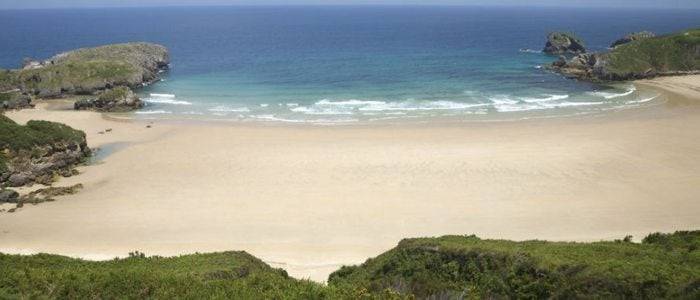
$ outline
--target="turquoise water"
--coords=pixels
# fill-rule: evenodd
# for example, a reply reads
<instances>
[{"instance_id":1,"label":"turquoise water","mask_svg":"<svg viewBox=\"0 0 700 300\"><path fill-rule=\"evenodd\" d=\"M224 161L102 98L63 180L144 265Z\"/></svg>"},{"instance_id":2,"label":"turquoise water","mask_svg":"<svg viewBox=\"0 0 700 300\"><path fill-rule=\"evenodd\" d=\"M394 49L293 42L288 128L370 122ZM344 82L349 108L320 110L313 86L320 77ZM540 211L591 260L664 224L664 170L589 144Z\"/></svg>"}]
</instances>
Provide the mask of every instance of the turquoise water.
<instances>
[{"instance_id":1,"label":"turquoise water","mask_svg":"<svg viewBox=\"0 0 700 300\"><path fill-rule=\"evenodd\" d=\"M172 69L163 75L163 81L137 91L149 105L136 115L141 118L196 118L251 121L338 123L384 120L427 120L446 117L464 120L501 119L595 113L654 103L654 95L640 92L629 84L607 87L565 79L541 68L557 58L540 53L546 34L553 30L573 31L585 39L591 50L603 50L615 39L629 32L645 30L668 33L700 25L700 10L636 10L481 7L341 7L220 7L13 11L0 11L0 67L16 67L24 55L41 58L74 48L129 41L147 41L160 43L171 49Z\"/></svg>"}]
</instances>

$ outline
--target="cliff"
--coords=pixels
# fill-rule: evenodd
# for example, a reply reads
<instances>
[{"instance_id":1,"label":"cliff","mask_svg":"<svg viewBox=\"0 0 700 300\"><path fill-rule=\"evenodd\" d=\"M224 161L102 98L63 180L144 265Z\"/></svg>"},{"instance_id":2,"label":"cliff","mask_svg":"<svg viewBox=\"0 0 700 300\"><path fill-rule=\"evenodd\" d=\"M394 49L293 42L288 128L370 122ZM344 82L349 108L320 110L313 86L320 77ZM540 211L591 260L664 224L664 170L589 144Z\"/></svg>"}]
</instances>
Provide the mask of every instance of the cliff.
<instances>
[{"instance_id":1,"label":"cliff","mask_svg":"<svg viewBox=\"0 0 700 300\"><path fill-rule=\"evenodd\" d=\"M693 29L669 35L639 39L620 45L608 52L601 53L581 54L569 59L562 57L548 68L566 76L579 79L593 81L621 81L651 78L659 76L693 74L700 73L700 29Z\"/></svg>"}]
</instances>

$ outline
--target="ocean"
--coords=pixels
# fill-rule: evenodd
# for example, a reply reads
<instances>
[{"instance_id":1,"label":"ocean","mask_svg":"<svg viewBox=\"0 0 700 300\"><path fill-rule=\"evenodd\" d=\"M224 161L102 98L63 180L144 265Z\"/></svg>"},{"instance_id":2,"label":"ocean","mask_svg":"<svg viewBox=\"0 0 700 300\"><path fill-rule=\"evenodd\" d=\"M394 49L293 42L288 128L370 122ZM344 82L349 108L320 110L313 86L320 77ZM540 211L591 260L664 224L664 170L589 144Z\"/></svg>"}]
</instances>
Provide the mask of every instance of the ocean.
<instances>
[{"instance_id":1,"label":"ocean","mask_svg":"<svg viewBox=\"0 0 700 300\"><path fill-rule=\"evenodd\" d=\"M63 51L120 42L141 41L160 43L171 50L172 65L162 81L136 91L148 103L145 109L135 113L138 118L196 118L244 121L300 122L333 124L390 120L430 120L434 118L449 118L457 120L495 120L589 114L653 104L656 94L636 90L631 84L604 86L570 80L549 72L541 67L557 59L540 52L549 31L570 31L582 37L591 51L605 50L612 41L630 32L648 30L663 34L700 26L700 10L532 8L487 7L377 6L328 6L242 7L192 7L34 10L0 10L0 68L17 68L24 57L46 58Z\"/></svg>"}]
</instances>

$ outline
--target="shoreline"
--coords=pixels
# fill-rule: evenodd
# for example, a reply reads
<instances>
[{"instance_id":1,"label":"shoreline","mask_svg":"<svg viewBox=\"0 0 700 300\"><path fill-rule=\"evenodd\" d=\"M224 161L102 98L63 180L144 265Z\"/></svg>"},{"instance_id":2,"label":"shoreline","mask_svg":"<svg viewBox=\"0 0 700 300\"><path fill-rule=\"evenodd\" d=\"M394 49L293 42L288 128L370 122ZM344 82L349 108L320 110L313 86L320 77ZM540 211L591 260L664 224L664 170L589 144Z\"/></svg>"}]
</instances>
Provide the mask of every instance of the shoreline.
<instances>
[{"instance_id":1,"label":"shoreline","mask_svg":"<svg viewBox=\"0 0 700 300\"><path fill-rule=\"evenodd\" d=\"M86 132L91 148L126 143L95 164L79 168L81 175L59 180L59 187L82 183L86 188L76 195L59 198L57 202L25 207L14 214L0 213L0 252L46 252L86 258L110 258L138 250L149 255L172 256L185 253L244 250L276 267L284 267L292 276L322 281L342 264L357 264L392 247L404 237L474 234L487 238L519 240L590 241L617 239L632 233L638 239L651 232L700 228L700 205L695 198L700 192L700 88L700 75L635 82L648 88L663 89L667 99L651 106L589 116L497 122L473 122L417 124L354 124L350 126L318 126L310 124L262 124L151 120L124 120L97 113L37 109L7 113L19 123L38 118L62 122ZM111 127L111 133L98 134Z\"/></svg>"}]
</instances>

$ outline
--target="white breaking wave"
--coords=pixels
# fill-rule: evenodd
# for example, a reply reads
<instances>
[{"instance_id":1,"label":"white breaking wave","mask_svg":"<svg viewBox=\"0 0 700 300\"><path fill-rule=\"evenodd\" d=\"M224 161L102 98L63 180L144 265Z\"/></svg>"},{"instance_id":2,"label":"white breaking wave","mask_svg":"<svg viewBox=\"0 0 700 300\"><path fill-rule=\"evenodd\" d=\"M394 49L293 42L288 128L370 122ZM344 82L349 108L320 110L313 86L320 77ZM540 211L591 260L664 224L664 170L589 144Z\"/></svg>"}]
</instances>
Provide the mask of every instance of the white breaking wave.
<instances>
[{"instance_id":1,"label":"white breaking wave","mask_svg":"<svg viewBox=\"0 0 700 300\"><path fill-rule=\"evenodd\" d=\"M179 100L175 100L176 96L177 95L169 94L163 94L151 93L149 98L143 100L149 103L165 104L174 105L192 105L192 103L185 101Z\"/></svg>"},{"instance_id":2,"label":"white breaking wave","mask_svg":"<svg viewBox=\"0 0 700 300\"><path fill-rule=\"evenodd\" d=\"M519 52L524 53L534 53L538 54L543 52L542 51L536 50L525 48L521 49L520 48Z\"/></svg>"},{"instance_id":3,"label":"white breaking wave","mask_svg":"<svg viewBox=\"0 0 700 300\"><path fill-rule=\"evenodd\" d=\"M151 111L140 111L134 112L137 114L172 114L172 112L171 111L159 110L155 110Z\"/></svg>"},{"instance_id":4,"label":"white breaking wave","mask_svg":"<svg viewBox=\"0 0 700 300\"><path fill-rule=\"evenodd\" d=\"M217 106L212 108L208 109L208 111L213 112L223 113L232 112L249 112L250 110L246 107L235 107L221 106Z\"/></svg>"},{"instance_id":5,"label":"white breaking wave","mask_svg":"<svg viewBox=\"0 0 700 300\"><path fill-rule=\"evenodd\" d=\"M545 95L548 97L540 98L535 98L523 97L519 99L521 100L528 103L535 103L546 102L562 100L570 98L569 97L569 95L560 95L553 94L549 95Z\"/></svg>"},{"instance_id":6,"label":"white breaking wave","mask_svg":"<svg viewBox=\"0 0 700 300\"><path fill-rule=\"evenodd\" d=\"M582 106L586 106L601 105L606 103L604 102L561 102L559 103L543 103L541 104L547 108L571 107Z\"/></svg>"},{"instance_id":7,"label":"white breaking wave","mask_svg":"<svg viewBox=\"0 0 700 300\"><path fill-rule=\"evenodd\" d=\"M150 97L161 98L174 98L177 96L173 94L164 94L152 93L151 92Z\"/></svg>"},{"instance_id":8,"label":"white breaking wave","mask_svg":"<svg viewBox=\"0 0 700 300\"><path fill-rule=\"evenodd\" d=\"M600 92L602 91L590 92L588 94L599 97L602 97L606 99L612 99L627 96L632 94L636 91L636 87L632 86L628 89L628 90L622 93Z\"/></svg>"},{"instance_id":9,"label":"white breaking wave","mask_svg":"<svg viewBox=\"0 0 700 300\"><path fill-rule=\"evenodd\" d=\"M192 103L187 101L175 100L167 98L148 98L143 100L149 103L165 104L174 105L192 105Z\"/></svg>"},{"instance_id":10,"label":"white breaking wave","mask_svg":"<svg viewBox=\"0 0 700 300\"><path fill-rule=\"evenodd\" d=\"M488 106L490 104L482 103L461 103L449 101L415 101L411 100L399 102L392 102L351 99L353 100L333 101L325 99L308 106L300 106L289 109L296 112L314 115L347 115L354 114L356 111L361 112L379 112L390 111L388 112L443 110L463 110L478 107Z\"/></svg>"},{"instance_id":11,"label":"white breaking wave","mask_svg":"<svg viewBox=\"0 0 700 300\"><path fill-rule=\"evenodd\" d=\"M501 95L490 97L489 99L493 104L494 109L499 112L517 112L548 109L569 107L598 105L605 104L605 102L561 102L561 100L569 99L570 95L563 95L549 94L542 98L520 97L513 97L506 95Z\"/></svg>"},{"instance_id":12,"label":"white breaking wave","mask_svg":"<svg viewBox=\"0 0 700 300\"><path fill-rule=\"evenodd\" d=\"M637 100L627 101L626 104L637 104L649 102L657 98L658 96L659 95L655 95L655 96L648 98Z\"/></svg>"}]
</instances>

